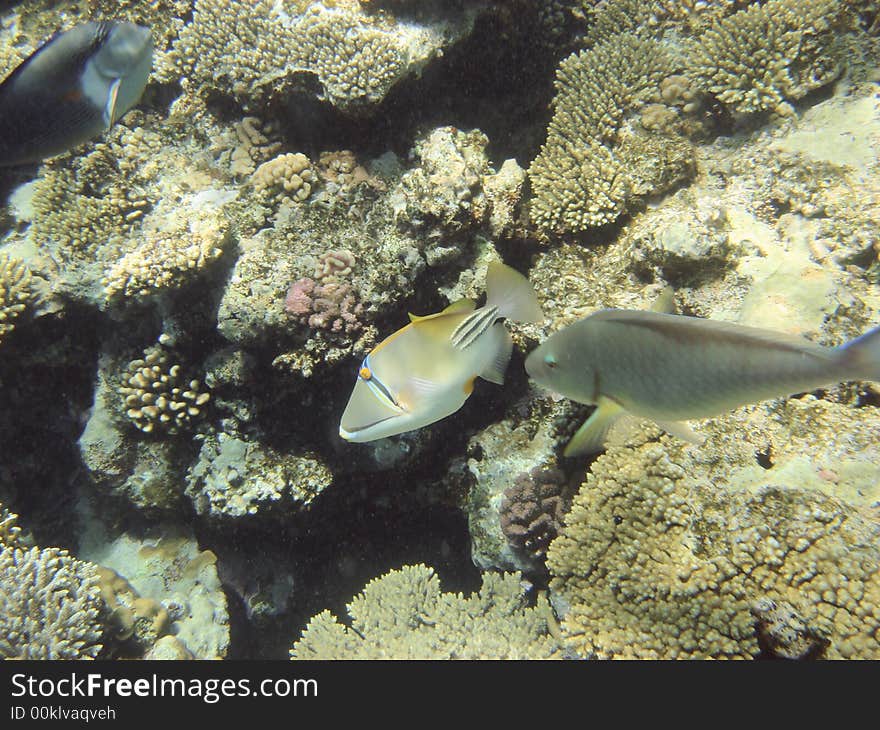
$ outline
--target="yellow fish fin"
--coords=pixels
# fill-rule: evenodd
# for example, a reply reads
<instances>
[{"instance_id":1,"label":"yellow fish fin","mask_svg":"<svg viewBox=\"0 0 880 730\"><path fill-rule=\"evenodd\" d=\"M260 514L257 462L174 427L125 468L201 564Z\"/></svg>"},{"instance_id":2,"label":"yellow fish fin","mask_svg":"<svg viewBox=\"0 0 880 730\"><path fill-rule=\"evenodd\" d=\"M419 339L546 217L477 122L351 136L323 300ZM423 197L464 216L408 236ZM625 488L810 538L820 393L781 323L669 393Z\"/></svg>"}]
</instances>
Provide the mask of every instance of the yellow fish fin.
<instances>
[{"instance_id":1,"label":"yellow fish fin","mask_svg":"<svg viewBox=\"0 0 880 730\"><path fill-rule=\"evenodd\" d=\"M437 313L421 316L408 313L409 318L411 323L415 323L420 321L427 320L451 314L468 311L472 311L476 306L474 300L468 299L461 299L449 305L443 310Z\"/></svg>"},{"instance_id":2,"label":"yellow fish fin","mask_svg":"<svg viewBox=\"0 0 880 730\"><path fill-rule=\"evenodd\" d=\"M502 323L499 322L492 326L500 328L503 332L498 349L491 363L480 373L480 377L488 381L499 385L503 385L506 371L511 356L513 345L512 338Z\"/></svg>"},{"instance_id":3,"label":"yellow fish fin","mask_svg":"<svg viewBox=\"0 0 880 730\"><path fill-rule=\"evenodd\" d=\"M674 298L674 289L670 286L666 286L660 293L651 308L653 312L668 314L676 314L677 310Z\"/></svg>"},{"instance_id":4,"label":"yellow fish fin","mask_svg":"<svg viewBox=\"0 0 880 730\"><path fill-rule=\"evenodd\" d=\"M593 413L575 434L566 447L563 453L564 457L571 457L595 453L603 450L606 437L609 431L615 422L624 412L623 407L608 397L600 396L596 409Z\"/></svg>"},{"instance_id":5,"label":"yellow fish fin","mask_svg":"<svg viewBox=\"0 0 880 730\"><path fill-rule=\"evenodd\" d=\"M684 421L654 421L658 426L675 437L692 444L701 445L705 441L705 437L697 433Z\"/></svg>"}]
</instances>

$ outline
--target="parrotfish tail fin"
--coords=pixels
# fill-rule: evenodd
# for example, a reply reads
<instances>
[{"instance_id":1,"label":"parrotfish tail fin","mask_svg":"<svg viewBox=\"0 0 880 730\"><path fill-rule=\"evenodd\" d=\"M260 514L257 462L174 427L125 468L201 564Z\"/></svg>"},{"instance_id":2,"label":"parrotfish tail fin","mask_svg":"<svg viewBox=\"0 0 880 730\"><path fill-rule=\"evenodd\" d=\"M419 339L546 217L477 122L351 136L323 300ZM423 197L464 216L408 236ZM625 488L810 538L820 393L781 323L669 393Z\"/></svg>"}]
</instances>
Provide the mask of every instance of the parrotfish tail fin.
<instances>
[{"instance_id":1,"label":"parrotfish tail fin","mask_svg":"<svg viewBox=\"0 0 880 730\"><path fill-rule=\"evenodd\" d=\"M611 399L601 397L597 408L575 434L564 450L563 455L567 458L595 453L603 450L608 433L614 424L624 412L623 407Z\"/></svg>"},{"instance_id":2,"label":"parrotfish tail fin","mask_svg":"<svg viewBox=\"0 0 880 730\"><path fill-rule=\"evenodd\" d=\"M880 325L840 347L843 364L849 377L880 382Z\"/></svg>"},{"instance_id":3,"label":"parrotfish tail fin","mask_svg":"<svg viewBox=\"0 0 880 730\"><path fill-rule=\"evenodd\" d=\"M480 377L488 381L499 385L503 385L506 371L511 355L513 346L513 342L511 336L502 323L498 322L493 327L500 329L499 345L496 351L494 359L484 371L480 373Z\"/></svg>"},{"instance_id":4,"label":"parrotfish tail fin","mask_svg":"<svg viewBox=\"0 0 880 730\"><path fill-rule=\"evenodd\" d=\"M655 421L658 426L670 434L686 442L697 445L702 445L706 438L694 431L686 422L680 421Z\"/></svg>"},{"instance_id":5,"label":"parrotfish tail fin","mask_svg":"<svg viewBox=\"0 0 880 730\"><path fill-rule=\"evenodd\" d=\"M493 261L489 264L486 282L487 299L486 307L497 307L499 316L515 321L539 323L545 318L538 301L534 289L527 278L514 269L500 262Z\"/></svg>"}]
</instances>

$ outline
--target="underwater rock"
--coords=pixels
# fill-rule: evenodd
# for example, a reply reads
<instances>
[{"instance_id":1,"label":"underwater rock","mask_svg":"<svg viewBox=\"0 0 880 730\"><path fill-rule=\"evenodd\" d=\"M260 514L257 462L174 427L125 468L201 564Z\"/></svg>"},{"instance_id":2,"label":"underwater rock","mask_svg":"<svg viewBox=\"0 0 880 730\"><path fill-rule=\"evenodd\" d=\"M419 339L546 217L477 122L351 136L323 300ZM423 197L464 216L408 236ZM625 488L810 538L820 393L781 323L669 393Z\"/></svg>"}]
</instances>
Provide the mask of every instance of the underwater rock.
<instances>
[{"instance_id":1,"label":"underwater rock","mask_svg":"<svg viewBox=\"0 0 880 730\"><path fill-rule=\"evenodd\" d=\"M770 598L763 598L754 602L750 609L755 619L759 642L765 652L772 656L784 659L806 659L819 657L828 645L828 639L806 625L799 613L792 605L786 602L778 603Z\"/></svg>"},{"instance_id":2,"label":"underwater rock","mask_svg":"<svg viewBox=\"0 0 880 730\"><path fill-rule=\"evenodd\" d=\"M179 525L158 526L138 535L133 533L109 534L99 520L87 510L82 510L84 525L79 551L83 557L123 575L139 595L151 599L153 606L162 605L156 613L146 611L144 616L154 628L152 633L162 635L162 610L171 621L169 630L196 659L223 659L229 647L229 619L225 595L217 575L216 556L209 550L200 550L190 528Z\"/></svg>"},{"instance_id":3,"label":"underwater rock","mask_svg":"<svg viewBox=\"0 0 880 730\"><path fill-rule=\"evenodd\" d=\"M233 518L268 514L287 519L293 510L305 509L317 495L331 484L333 477L327 466L314 454L285 454L257 441L247 441L225 433L205 437L196 463L188 469L185 491L199 514L220 518Z\"/></svg>"}]
</instances>

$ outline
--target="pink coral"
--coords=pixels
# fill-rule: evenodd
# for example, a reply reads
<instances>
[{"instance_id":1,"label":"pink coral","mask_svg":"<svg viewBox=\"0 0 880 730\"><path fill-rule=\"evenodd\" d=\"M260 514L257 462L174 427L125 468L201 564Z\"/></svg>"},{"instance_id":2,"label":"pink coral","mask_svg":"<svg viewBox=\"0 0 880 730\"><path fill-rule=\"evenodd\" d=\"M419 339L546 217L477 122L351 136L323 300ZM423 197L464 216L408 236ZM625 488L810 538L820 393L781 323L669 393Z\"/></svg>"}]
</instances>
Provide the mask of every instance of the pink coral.
<instances>
[{"instance_id":1,"label":"pink coral","mask_svg":"<svg viewBox=\"0 0 880 730\"><path fill-rule=\"evenodd\" d=\"M292 283L285 299L285 309L301 323L312 329L325 330L336 333L354 334L363 327L359 319L364 307L357 300L354 289L348 284L332 281L319 285L313 279L303 278Z\"/></svg>"},{"instance_id":2,"label":"pink coral","mask_svg":"<svg viewBox=\"0 0 880 730\"><path fill-rule=\"evenodd\" d=\"M285 310L289 313L300 317L307 315L311 312L313 303L312 296L315 286L315 282L309 278L301 278L291 284L288 290L285 301Z\"/></svg>"}]
</instances>

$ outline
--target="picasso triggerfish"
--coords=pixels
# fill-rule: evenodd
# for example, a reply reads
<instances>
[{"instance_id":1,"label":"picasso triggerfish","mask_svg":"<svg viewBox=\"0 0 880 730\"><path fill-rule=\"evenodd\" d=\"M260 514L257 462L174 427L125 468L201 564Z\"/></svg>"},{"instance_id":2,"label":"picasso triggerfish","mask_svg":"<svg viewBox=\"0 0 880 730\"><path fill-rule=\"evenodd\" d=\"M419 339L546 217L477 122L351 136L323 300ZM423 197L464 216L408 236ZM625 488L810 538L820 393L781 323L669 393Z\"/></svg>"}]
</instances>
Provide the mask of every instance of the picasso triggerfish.
<instances>
[{"instance_id":1,"label":"picasso triggerfish","mask_svg":"<svg viewBox=\"0 0 880 730\"><path fill-rule=\"evenodd\" d=\"M417 429L437 421L457 411L470 396L476 376L501 385L512 350L512 340L501 319L537 323L543 316L532 287L526 278L508 266L496 262L489 265L486 284L487 302L478 309L472 300L465 299L455 302L439 313L421 317L410 315L411 322L381 342L361 363L354 389L342 416L339 433L347 441L366 442Z\"/></svg>"}]
</instances>

